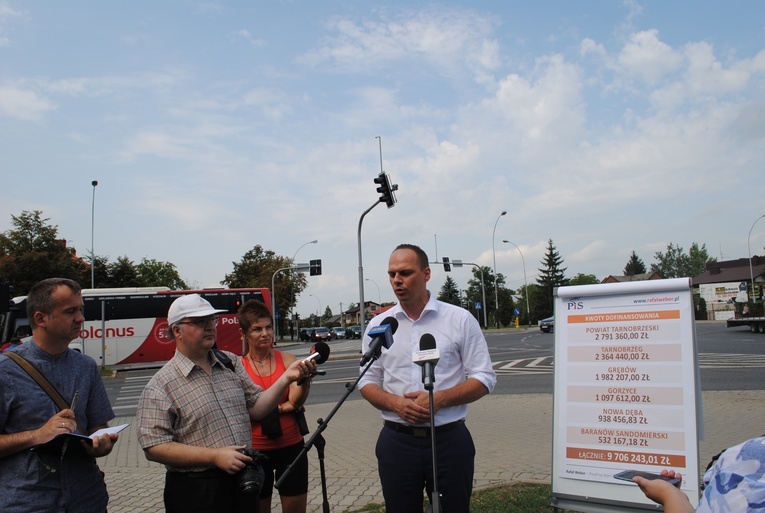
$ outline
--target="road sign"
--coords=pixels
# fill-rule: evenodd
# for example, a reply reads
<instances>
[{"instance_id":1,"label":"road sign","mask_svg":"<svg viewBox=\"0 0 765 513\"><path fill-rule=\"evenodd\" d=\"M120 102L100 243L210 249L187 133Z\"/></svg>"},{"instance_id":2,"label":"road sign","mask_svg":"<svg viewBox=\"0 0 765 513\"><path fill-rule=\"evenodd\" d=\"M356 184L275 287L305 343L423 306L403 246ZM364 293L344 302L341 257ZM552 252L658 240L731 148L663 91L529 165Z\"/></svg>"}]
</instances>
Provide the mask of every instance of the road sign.
<instances>
[{"instance_id":1,"label":"road sign","mask_svg":"<svg viewBox=\"0 0 765 513\"><path fill-rule=\"evenodd\" d=\"M521 314L521 310L519 308L515 308L514 311L515 316L519 316Z\"/></svg>"},{"instance_id":2,"label":"road sign","mask_svg":"<svg viewBox=\"0 0 765 513\"><path fill-rule=\"evenodd\" d=\"M476 310L480 310L482 309L481 302L476 302L475 304L475 308Z\"/></svg>"}]
</instances>

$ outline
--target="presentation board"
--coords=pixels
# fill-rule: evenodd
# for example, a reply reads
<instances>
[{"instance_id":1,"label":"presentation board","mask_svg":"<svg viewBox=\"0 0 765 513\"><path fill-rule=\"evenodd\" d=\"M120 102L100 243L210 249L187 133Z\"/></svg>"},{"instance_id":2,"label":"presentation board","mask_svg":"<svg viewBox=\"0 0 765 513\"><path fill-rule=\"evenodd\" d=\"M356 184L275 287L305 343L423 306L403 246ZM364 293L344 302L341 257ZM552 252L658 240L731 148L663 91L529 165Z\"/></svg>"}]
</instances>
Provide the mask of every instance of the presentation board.
<instances>
[{"instance_id":1,"label":"presentation board","mask_svg":"<svg viewBox=\"0 0 765 513\"><path fill-rule=\"evenodd\" d=\"M701 411L693 305L689 278L561 287L554 292L555 326L552 490L553 506L586 512L658 510L658 506L645 497L636 484L615 479L613 475L626 470L659 472L663 469L674 469L685 476L681 487L695 508L699 497L698 470L698 445Z\"/></svg>"}]
</instances>

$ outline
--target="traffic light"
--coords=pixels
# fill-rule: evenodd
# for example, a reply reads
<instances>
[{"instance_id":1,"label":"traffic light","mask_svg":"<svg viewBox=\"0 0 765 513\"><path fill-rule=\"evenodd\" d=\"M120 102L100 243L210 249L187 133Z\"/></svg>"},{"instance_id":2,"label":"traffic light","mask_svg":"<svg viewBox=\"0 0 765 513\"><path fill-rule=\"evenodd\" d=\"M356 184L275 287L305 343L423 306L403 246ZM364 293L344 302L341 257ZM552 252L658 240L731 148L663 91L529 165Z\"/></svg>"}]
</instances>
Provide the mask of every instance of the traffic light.
<instances>
[{"instance_id":1,"label":"traffic light","mask_svg":"<svg viewBox=\"0 0 765 513\"><path fill-rule=\"evenodd\" d=\"M321 275L322 273L322 263L320 259L316 259L318 260L310 260L309 264L310 268L310 276Z\"/></svg>"},{"instance_id":2,"label":"traffic light","mask_svg":"<svg viewBox=\"0 0 765 513\"><path fill-rule=\"evenodd\" d=\"M396 199L394 193L398 188L397 184L391 185L389 176L386 173L382 172L374 180L374 182L379 185L376 190L380 195L379 202L385 202L388 208L392 208L396 204Z\"/></svg>"},{"instance_id":3,"label":"traffic light","mask_svg":"<svg viewBox=\"0 0 765 513\"><path fill-rule=\"evenodd\" d=\"M444 271L446 272L450 272L451 270L451 266L449 261L449 257L443 257L443 263Z\"/></svg>"}]
</instances>

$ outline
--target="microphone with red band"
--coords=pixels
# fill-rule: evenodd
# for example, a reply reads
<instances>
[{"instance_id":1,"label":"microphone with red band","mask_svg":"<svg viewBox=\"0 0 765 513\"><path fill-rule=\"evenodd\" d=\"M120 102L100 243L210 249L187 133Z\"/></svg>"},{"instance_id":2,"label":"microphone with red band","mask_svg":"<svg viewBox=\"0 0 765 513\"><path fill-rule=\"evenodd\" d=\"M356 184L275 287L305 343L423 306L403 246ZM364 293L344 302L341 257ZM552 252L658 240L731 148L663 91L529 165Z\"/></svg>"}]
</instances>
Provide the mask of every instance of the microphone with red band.
<instances>
[{"instance_id":1,"label":"microphone with red band","mask_svg":"<svg viewBox=\"0 0 765 513\"><path fill-rule=\"evenodd\" d=\"M398 322L394 317L390 316L384 319L379 325L368 330L367 334L371 339L367 353L362 358L360 362L360 366L364 366L369 361L379 356L382 347L389 349L393 342L393 337L398 327Z\"/></svg>"},{"instance_id":2,"label":"microphone with red band","mask_svg":"<svg viewBox=\"0 0 765 513\"><path fill-rule=\"evenodd\" d=\"M330 348L325 342L319 342L311 347L309 356L306 360L310 359L315 361L317 365L326 362L330 353ZM297 382L297 386L302 386L308 378L304 377L299 379ZM324 371L316 371L311 373L311 376L320 375L324 375Z\"/></svg>"}]
</instances>

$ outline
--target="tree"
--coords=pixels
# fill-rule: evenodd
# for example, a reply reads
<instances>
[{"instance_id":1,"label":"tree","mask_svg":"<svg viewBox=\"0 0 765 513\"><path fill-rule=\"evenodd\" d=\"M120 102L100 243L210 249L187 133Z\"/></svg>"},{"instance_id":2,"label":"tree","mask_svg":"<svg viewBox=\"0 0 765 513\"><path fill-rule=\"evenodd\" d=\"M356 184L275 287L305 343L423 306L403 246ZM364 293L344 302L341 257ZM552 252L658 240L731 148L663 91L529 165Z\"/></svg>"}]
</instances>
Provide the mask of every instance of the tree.
<instances>
[{"instance_id":1,"label":"tree","mask_svg":"<svg viewBox=\"0 0 765 513\"><path fill-rule=\"evenodd\" d=\"M542 290L542 297L538 298L539 318L544 318L553 314L553 295L555 287L567 285L568 281L565 277L566 268L561 267L563 260L554 245L551 238L548 242L547 252L542 262L543 268L538 269L540 273L537 278L537 282Z\"/></svg>"},{"instance_id":2,"label":"tree","mask_svg":"<svg viewBox=\"0 0 765 513\"><path fill-rule=\"evenodd\" d=\"M140 287L145 285L141 280L135 265L127 256L117 257L116 262L109 263L107 267L108 278L106 283L99 284L99 286L106 287Z\"/></svg>"},{"instance_id":3,"label":"tree","mask_svg":"<svg viewBox=\"0 0 765 513\"><path fill-rule=\"evenodd\" d=\"M331 306L326 306L324 313L321 320L323 324L327 322L333 315L332 311L330 307Z\"/></svg>"},{"instance_id":4,"label":"tree","mask_svg":"<svg viewBox=\"0 0 765 513\"><path fill-rule=\"evenodd\" d=\"M0 235L0 279L14 286L15 295L25 295L34 283L49 277L63 277L73 279L85 288L93 288L91 278L94 274L96 286L101 288L115 287L167 286L173 289L188 289L187 285L179 276L174 264L145 258L137 265L126 256L119 257L116 262L110 262L107 256L93 255L93 262L77 257L75 249L67 247L65 240L59 238L57 226L49 224L49 219L43 218L41 211L23 211L19 216L11 216L12 229Z\"/></svg>"},{"instance_id":5,"label":"tree","mask_svg":"<svg viewBox=\"0 0 765 513\"><path fill-rule=\"evenodd\" d=\"M600 282L595 275L591 274L585 274L579 273L569 280L569 285L578 285L599 284Z\"/></svg>"},{"instance_id":6,"label":"tree","mask_svg":"<svg viewBox=\"0 0 765 513\"><path fill-rule=\"evenodd\" d=\"M710 257L703 243L700 249L696 242L693 242L689 250L689 270L690 274L687 276L694 277L704 273L706 271L708 263L717 261L715 257Z\"/></svg>"},{"instance_id":7,"label":"tree","mask_svg":"<svg viewBox=\"0 0 765 513\"><path fill-rule=\"evenodd\" d=\"M625 276L631 276L648 273L646 267L643 261L637 255L634 250L633 250L629 259L625 267L623 272Z\"/></svg>"},{"instance_id":8,"label":"tree","mask_svg":"<svg viewBox=\"0 0 765 513\"><path fill-rule=\"evenodd\" d=\"M437 299L444 302L459 306L461 302L461 294L456 282L448 275L442 287Z\"/></svg>"},{"instance_id":9,"label":"tree","mask_svg":"<svg viewBox=\"0 0 765 513\"><path fill-rule=\"evenodd\" d=\"M271 292L275 299L274 311L279 323L279 333L284 333L283 327L286 314L294 308L297 295L305 289L307 282L303 273L283 271L274 277L275 273L280 269L291 267L293 263L291 258L277 255L272 250L265 250L261 245L257 245L243 256L240 262L232 262L234 269L230 274L226 274L222 283L232 288L253 287L261 287L271 289L272 278L274 281L274 288Z\"/></svg>"},{"instance_id":10,"label":"tree","mask_svg":"<svg viewBox=\"0 0 765 513\"><path fill-rule=\"evenodd\" d=\"M136 270L144 286L153 287L165 286L175 290L181 290L189 288L185 281L181 278L174 264L167 262L158 261L155 259L148 259L144 257L136 267Z\"/></svg>"},{"instance_id":11,"label":"tree","mask_svg":"<svg viewBox=\"0 0 765 513\"><path fill-rule=\"evenodd\" d=\"M34 283L53 276L69 278L81 283L89 266L77 256L75 250L66 246L66 241L58 238L58 227L49 223L49 218L42 218L42 211L37 210L30 212L25 210L18 216L11 216L12 229L0 234L0 278L15 288L15 295L25 295Z\"/></svg>"},{"instance_id":12,"label":"tree","mask_svg":"<svg viewBox=\"0 0 765 513\"><path fill-rule=\"evenodd\" d=\"M682 277L695 277L705 272L707 263L716 261L716 258L710 258L704 244L700 249L696 242L693 242L687 256L683 251L681 246L670 243L667 247L666 253L656 252L655 257L657 262L651 265L651 271L659 273L662 277L666 279Z\"/></svg>"},{"instance_id":13,"label":"tree","mask_svg":"<svg viewBox=\"0 0 765 513\"><path fill-rule=\"evenodd\" d=\"M487 266L482 266L479 268L473 267L472 271L473 277L468 283L467 297L469 304L481 303L483 308L487 309L487 315L491 318L496 318L496 314L494 276L493 270ZM499 300L499 308L501 312L509 309L509 315L512 316L512 298L507 302L507 296L502 293L505 283L505 276L498 272L496 276L497 290L497 297ZM478 319L479 323L483 323L483 313L479 311L473 311L474 315ZM481 278L482 274L486 298L486 304L483 304L483 293L481 285ZM508 317L504 315L499 315L499 320ZM488 321L493 324L492 320Z\"/></svg>"},{"instance_id":14,"label":"tree","mask_svg":"<svg viewBox=\"0 0 765 513\"><path fill-rule=\"evenodd\" d=\"M102 288L109 287L110 278L109 275L109 260L107 256L101 256L97 255L93 258L94 262L93 264L94 268L93 272L86 272L84 286L87 288L93 288L91 278L94 274L95 283Z\"/></svg>"},{"instance_id":15,"label":"tree","mask_svg":"<svg viewBox=\"0 0 765 513\"><path fill-rule=\"evenodd\" d=\"M525 287L523 289L524 294L528 294L530 313L528 317L528 324L531 324L537 320L542 319L548 316L540 315L545 309L544 294L541 287L538 284L532 283Z\"/></svg>"},{"instance_id":16,"label":"tree","mask_svg":"<svg viewBox=\"0 0 765 513\"><path fill-rule=\"evenodd\" d=\"M514 302L513 297L514 291L504 287L498 287L498 294L499 310L497 314L500 324L504 326L509 326L512 322L514 315Z\"/></svg>"}]
</instances>

